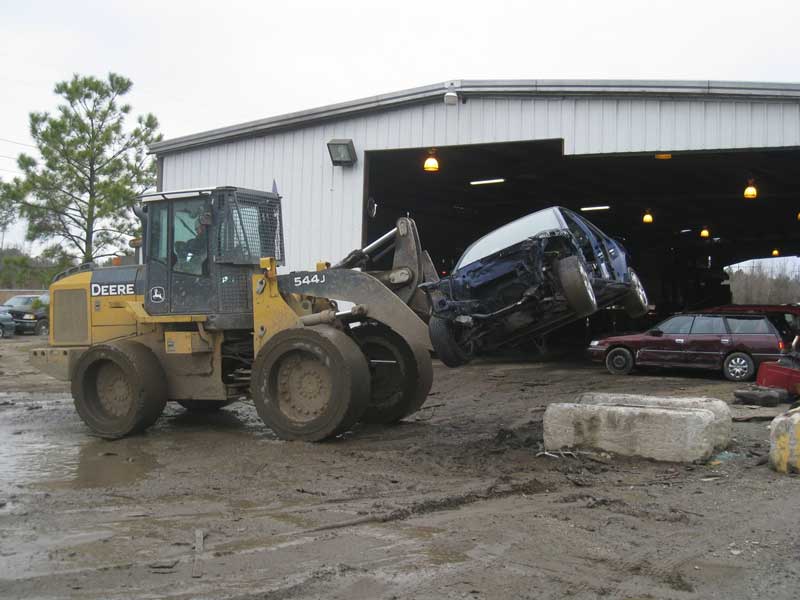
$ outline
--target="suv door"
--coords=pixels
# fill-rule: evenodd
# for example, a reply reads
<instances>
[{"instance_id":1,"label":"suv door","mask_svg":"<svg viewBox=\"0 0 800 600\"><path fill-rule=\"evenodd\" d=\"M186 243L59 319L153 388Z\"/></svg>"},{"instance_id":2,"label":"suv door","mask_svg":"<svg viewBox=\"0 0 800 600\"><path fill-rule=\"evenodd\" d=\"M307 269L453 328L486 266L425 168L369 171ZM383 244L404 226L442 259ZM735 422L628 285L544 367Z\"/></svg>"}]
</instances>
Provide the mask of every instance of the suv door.
<instances>
[{"instance_id":1,"label":"suv door","mask_svg":"<svg viewBox=\"0 0 800 600\"><path fill-rule=\"evenodd\" d=\"M636 358L637 362L644 362L662 365L681 365L685 363L685 344L692 326L694 317L689 315L677 315L663 322L656 328L663 333L658 336L644 336L644 340Z\"/></svg>"},{"instance_id":2,"label":"suv door","mask_svg":"<svg viewBox=\"0 0 800 600\"><path fill-rule=\"evenodd\" d=\"M732 335L731 345L733 350L748 353L753 359L757 367L760 362L780 359L781 351L781 340L777 331L765 316L752 316L738 315L726 317L727 325Z\"/></svg>"},{"instance_id":3,"label":"suv door","mask_svg":"<svg viewBox=\"0 0 800 600\"><path fill-rule=\"evenodd\" d=\"M723 359L731 345L731 337L727 330L724 320L721 316L713 316L699 315L695 318L690 332L685 341L685 360L688 366L713 369L721 368Z\"/></svg>"}]
</instances>

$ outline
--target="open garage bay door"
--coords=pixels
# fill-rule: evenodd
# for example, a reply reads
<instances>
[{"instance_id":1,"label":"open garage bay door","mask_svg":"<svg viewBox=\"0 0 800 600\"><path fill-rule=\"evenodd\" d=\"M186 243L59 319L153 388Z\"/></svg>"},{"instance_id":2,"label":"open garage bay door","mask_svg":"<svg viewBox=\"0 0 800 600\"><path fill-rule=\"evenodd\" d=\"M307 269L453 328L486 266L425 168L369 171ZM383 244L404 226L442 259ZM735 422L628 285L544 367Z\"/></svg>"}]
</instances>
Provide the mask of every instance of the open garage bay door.
<instances>
[{"instance_id":1,"label":"open garage bay door","mask_svg":"<svg viewBox=\"0 0 800 600\"><path fill-rule=\"evenodd\" d=\"M364 226L365 241L371 241L392 227L397 217L408 214L416 219L422 240L440 271L447 272L470 243L503 223L550 205L562 205L577 212L586 207L609 206L605 209L581 213L626 246L660 314L729 302L730 298L722 267L748 259L771 256L775 248L784 256L800 254L800 187L800 150L756 150L692 153L603 155L563 157L561 140L436 148L439 171L424 172L422 166L430 148L368 152ZM757 189L757 199L745 199L743 193L750 179ZM498 179L502 182L475 185L470 182ZM653 223L642 222L647 210L653 216ZM709 237L699 235L705 227Z\"/></svg>"}]
</instances>

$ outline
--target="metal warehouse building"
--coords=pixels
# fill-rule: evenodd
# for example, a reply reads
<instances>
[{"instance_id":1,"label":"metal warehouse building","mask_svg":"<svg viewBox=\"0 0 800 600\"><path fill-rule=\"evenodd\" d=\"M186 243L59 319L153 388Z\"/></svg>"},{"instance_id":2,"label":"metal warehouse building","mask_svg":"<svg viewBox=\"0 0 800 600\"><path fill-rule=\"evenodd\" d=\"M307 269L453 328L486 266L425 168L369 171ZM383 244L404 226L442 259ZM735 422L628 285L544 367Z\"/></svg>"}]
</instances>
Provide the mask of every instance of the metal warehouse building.
<instances>
[{"instance_id":1,"label":"metal warehouse building","mask_svg":"<svg viewBox=\"0 0 800 600\"><path fill-rule=\"evenodd\" d=\"M416 219L424 243L440 269L447 271L470 242L504 222L555 203L574 209L609 207L584 214L604 231L624 241L654 300L667 310L725 301L721 267L747 258L800 253L800 84L687 81L595 81L501 80L497 81L452 81L237 125L160 142L151 148L158 158L160 190L170 190L229 185L271 190L274 182L283 197L287 268L311 268L319 259L336 260L390 229L398 216L409 214ZM340 142L345 164L334 165L328 145L333 139ZM431 155L438 160L439 171L423 171L423 164ZM747 185L756 188L756 198L744 198Z\"/></svg>"}]
</instances>

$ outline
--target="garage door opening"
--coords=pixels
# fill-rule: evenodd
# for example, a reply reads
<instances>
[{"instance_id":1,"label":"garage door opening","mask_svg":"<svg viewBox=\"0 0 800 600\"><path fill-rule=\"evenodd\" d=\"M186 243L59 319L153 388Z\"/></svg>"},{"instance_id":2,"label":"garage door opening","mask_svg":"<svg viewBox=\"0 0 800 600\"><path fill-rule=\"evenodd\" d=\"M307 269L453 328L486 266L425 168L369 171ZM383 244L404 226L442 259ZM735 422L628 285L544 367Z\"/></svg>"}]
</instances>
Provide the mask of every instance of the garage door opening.
<instances>
[{"instance_id":1,"label":"garage door opening","mask_svg":"<svg viewBox=\"0 0 800 600\"><path fill-rule=\"evenodd\" d=\"M580 212L582 208L604 207L608 209L581 212L584 216L625 245L659 315L721 304L731 301L723 267L748 259L772 256L775 249L783 256L800 254L800 181L796 169L800 155L799 149L780 150L563 156L561 140L435 148L439 171L424 172L422 166L430 148L368 152L363 234L367 243L393 227L396 219L407 214L416 220L423 242L440 272L448 273L466 247L478 237L515 218L554 204ZM757 188L757 198L744 199L744 189L750 182ZM652 216L652 223L642 221L647 212ZM704 228L709 236L700 237Z\"/></svg>"}]
</instances>

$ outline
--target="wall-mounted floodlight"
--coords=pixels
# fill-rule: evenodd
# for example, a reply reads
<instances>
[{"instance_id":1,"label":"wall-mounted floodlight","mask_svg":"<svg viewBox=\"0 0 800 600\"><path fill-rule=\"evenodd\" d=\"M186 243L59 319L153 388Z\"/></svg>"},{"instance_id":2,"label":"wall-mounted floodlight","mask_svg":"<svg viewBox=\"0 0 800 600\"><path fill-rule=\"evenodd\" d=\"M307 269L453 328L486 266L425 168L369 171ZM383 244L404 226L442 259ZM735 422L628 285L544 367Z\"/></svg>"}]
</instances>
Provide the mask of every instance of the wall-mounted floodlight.
<instances>
[{"instance_id":1,"label":"wall-mounted floodlight","mask_svg":"<svg viewBox=\"0 0 800 600\"><path fill-rule=\"evenodd\" d=\"M458 93L450 91L444 94L444 101L445 105L458 105Z\"/></svg>"},{"instance_id":2,"label":"wall-mounted floodlight","mask_svg":"<svg viewBox=\"0 0 800 600\"><path fill-rule=\"evenodd\" d=\"M332 139L327 144L333 166L352 166L357 161L357 157L354 145L352 139Z\"/></svg>"}]
</instances>

